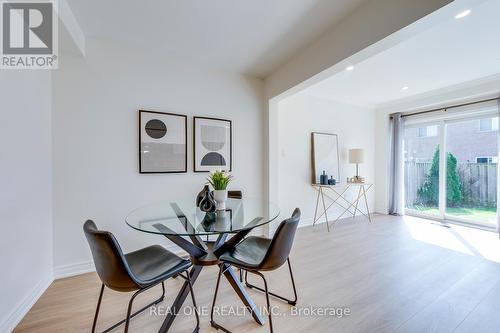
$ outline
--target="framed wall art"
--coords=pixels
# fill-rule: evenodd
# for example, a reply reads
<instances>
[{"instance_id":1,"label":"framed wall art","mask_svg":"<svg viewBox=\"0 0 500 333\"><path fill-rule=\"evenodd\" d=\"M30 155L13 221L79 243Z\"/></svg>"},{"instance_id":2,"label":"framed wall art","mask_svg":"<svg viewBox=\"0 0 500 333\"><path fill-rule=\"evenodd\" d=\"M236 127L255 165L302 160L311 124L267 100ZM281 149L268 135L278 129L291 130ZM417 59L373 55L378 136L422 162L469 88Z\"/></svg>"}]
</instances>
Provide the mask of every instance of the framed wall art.
<instances>
[{"instance_id":1,"label":"framed wall art","mask_svg":"<svg viewBox=\"0 0 500 333\"><path fill-rule=\"evenodd\" d=\"M202 117L194 117L193 127L194 149L194 172L208 172L217 169L228 171L232 171L232 124L230 120Z\"/></svg>"},{"instance_id":2,"label":"framed wall art","mask_svg":"<svg viewBox=\"0 0 500 333\"><path fill-rule=\"evenodd\" d=\"M183 173L187 172L187 116L185 115L152 111L139 110L139 171L141 174L148 173Z\"/></svg>"}]
</instances>

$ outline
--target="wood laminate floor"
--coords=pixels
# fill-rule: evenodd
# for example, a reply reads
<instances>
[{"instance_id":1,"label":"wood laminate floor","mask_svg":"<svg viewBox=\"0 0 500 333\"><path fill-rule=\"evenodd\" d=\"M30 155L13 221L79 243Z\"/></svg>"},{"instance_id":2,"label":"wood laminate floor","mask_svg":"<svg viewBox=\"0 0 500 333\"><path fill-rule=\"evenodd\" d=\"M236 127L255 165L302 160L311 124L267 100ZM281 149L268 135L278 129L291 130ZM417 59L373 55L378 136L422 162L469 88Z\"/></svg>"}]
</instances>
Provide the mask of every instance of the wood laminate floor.
<instances>
[{"instance_id":1,"label":"wood laminate floor","mask_svg":"<svg viewBox=\"0 0 500 333\"><path fill-rule=\"evenodd\" d=\"M291 256L299 297L296 313L286 304L274 299L272 303L280 314L274 317L275 332L500 332L500 241L496 234L457 226L446 228L430 221L408 217L392 217L375 215L372 224L361 218L343 220L328 233L324 224L299 229ZM95 272L55 281L16 328L15 332L89 332L101 285ZM242 303L223 279L217 304L232 307L219 309L230 313L218 318L218 322L235 332L268 332L268 326L258 326L249 315L237 316ZM181 284L181 279L167 281L167 296L155 313L147 311L132 320L129 332L157 332L163 319L162 311L166 310L173 300ZM216 332L209 325L209 312L217 273L216 266L204 269L195 286L195 293L202 312L201 332ZM124 316L129 295L105 290L98 327L101 331ZM275 272L267 274L271 290L287 295L292 295L286 266ZM171 332L191 332L195 325L194 316L182 315L175 320ZM320 308L330 311L347 308L350 314L343 317L317 314L308 317L310 310ZM160 295L160 288L155 288L137 298L137 307ZM265 305L265 297L257 291L249 291L257 305ZM302 310L304 315L296 316L298 310ZM189 298L184 305L192 306ZM252 276L254 283L261 282ZM121 325L115 332L124 330Z\"/></svg>"}]
</instances>

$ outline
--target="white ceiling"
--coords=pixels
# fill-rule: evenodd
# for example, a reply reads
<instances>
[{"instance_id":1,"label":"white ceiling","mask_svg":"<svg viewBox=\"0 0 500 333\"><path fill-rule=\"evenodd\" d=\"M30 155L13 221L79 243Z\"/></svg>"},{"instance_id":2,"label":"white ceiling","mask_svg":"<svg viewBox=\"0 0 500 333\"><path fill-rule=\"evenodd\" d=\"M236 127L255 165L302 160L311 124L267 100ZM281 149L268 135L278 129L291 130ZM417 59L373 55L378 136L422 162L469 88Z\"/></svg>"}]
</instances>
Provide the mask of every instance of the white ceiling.
<instances>
[{"instance_id":1,"label":"white ceiling","mask_svg":"<svg viewBox=\"0 0 500 333\"><path fill-rule=\"evenodd\" d=\"M359 63L353 64L355 68L351 71L342 71L304 90L303 94L320 97L357 105L374 106L470 81L500 73L500 0L489 0L471 8L471 14L458 20L446 13L441 23L378 54ZM406 85L408 90L401 90Z\"/></svg>"},{"instance_id":2,"label":"white ceiling","mask_svg":"<svg viewBox=\"0 0 500 333\"><path fill-rule=\"evenodd\" d=\"M220 69L262 77L266 76L301 49L316 39L324 32L345 17L366 0L194 0L131 0L113 1L91 0L68 0L72 10L86 36L115 41L154 52L158 52L192 59Z\"/></svg>"}]
</instances>

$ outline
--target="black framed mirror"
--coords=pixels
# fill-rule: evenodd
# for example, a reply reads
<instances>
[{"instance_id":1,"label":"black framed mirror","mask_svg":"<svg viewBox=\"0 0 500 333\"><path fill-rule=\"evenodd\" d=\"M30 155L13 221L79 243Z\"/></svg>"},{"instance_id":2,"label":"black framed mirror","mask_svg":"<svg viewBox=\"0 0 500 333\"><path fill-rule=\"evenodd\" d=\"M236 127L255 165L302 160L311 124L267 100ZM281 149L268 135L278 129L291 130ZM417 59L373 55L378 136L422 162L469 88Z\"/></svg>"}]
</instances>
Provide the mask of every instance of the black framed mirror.
<instances>
[{"instance_id":1,"label":"black framed mirror","mask_svg":"<svg viewBox=\"0 0 500 333\"><path fill-rule=\"evenodd\" d=\"M338 137L336 134L316 132L311 132L312 174L312 184L321 184L320 176L324 173L329 177L335 179L337 184L341 182L339 167L339 160Z\"/></svg>"}]
</instances>

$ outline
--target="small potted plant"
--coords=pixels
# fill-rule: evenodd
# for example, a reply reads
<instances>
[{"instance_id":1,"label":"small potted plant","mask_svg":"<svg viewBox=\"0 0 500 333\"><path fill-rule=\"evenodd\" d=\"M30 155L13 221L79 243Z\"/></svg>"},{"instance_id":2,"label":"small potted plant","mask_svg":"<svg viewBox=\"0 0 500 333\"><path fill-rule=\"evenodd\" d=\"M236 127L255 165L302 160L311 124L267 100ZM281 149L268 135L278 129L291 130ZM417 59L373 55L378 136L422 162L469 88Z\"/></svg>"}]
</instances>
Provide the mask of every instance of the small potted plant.
<instances>
[{"instance_id":1,"label":"small potted plant","mask_svg":"<svg viewBox=\"0 0 500 333\"><path fill-rule=\"evenodd\" d=\"M223 171L213 171L207 179L209 183L214 189L214 199L216 202L216 210L226 210L227 191L227 187L232 179L232 175L228 174Z\"/></svg>"}]
</instances>

